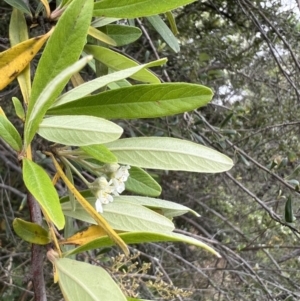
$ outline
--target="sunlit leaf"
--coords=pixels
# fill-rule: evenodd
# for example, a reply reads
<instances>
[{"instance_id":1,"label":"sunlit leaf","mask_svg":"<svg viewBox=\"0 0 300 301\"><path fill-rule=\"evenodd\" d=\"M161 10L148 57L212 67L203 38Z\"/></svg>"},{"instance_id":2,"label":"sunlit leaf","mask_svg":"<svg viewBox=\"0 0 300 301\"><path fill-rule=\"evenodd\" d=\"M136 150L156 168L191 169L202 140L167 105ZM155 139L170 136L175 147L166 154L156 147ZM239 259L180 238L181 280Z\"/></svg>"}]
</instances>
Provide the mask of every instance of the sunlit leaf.
<instances>
[{"instance_id":1,"label":"sunlit leaf","mask_svg":"<svg viewBox=\"0 0 300 301\"><path fill-rule=\"evenodd\" d=\"M146 16L154 15L165 12L184 5L194 2L196 0L169 0L167 1L157 0L103 0L95 3L94 10L94 16L101 16L119 18L134 18Z\"/></svg>"},{"instance_id":2,"label":"sunlit leaf","mask_svg":"<svg viewBox=\"0 0 300 301\"><path fill-rule=\"evenodd\" d=\"M192 110L205 105L212 99L212 91L208 88L200 85L181 83L167 83L169 84L145 85L137 85L100 93L96 95L88 96L50 109L47 113L58 115L77 115L82 114L112 119L123 118L121 119L146 118L152 118L164 116L168 116Z\"/></svg>"},{"instance_id":3,"label":"sunlit leaf","mask_svg":"<svg viewBox=\"0 0 300 301\"><path fill-rule=\"evenodd\" d=\"M86 37L92 16L93 2L92 0L73 0L67 7L65 11L56 24L55 29L44 50L36 71L32 88L32 92L28 109L28 115L30 115L37 100L43 91L50 82L67 67L75 63L78 59L86 42ZM51 96L55 99L59 95L69 79L70 78L65 78L56 89L56 93Z\"/></svg>"}]
</instances>

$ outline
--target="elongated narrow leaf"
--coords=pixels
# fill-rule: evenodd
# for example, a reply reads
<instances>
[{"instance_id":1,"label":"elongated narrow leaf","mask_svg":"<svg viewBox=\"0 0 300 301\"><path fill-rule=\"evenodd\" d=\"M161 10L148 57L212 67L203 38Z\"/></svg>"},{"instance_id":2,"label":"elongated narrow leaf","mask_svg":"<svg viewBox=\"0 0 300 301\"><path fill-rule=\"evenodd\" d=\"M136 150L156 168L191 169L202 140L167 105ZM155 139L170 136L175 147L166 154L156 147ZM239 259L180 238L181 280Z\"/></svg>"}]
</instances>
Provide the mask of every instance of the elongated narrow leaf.
<instances>
[{"instance_id":1,"label":"elongated narrow leaf","mask_svg":"<svg viewBox=\"0 0 300 301\"><path fill-rule=\"evenodd\" d=\"M130 176L125 183L126 187L126 190L136 193L140 195L143 195L155 197L160 195L162 190L159 184L145 171L144 170L137 167L131 166L130 172Z\"/></svg>"},{"instance_id":2,"label":"elongated narrow leaf","mask_svg":"<svg viewBox=\"0 0 300 301\"><path fill-rule=\"evenodd\" d=\"M14 7L11 17L9 28L9 34L11 46L14 46L28 39L28 31L24 13ZM23 97L25 104L28 104L29 98L31 91L30 63L23 71L19 74L17 78Z\"/></svg>"},{"instance_id":3,"label":"elongated narrow leaf","mask_svg":"<svg viewBox=\"0 0 300 301\"><path fill-rule=\"evenodd\" d=\"M25 125L25 145L29 144L33 138L47 110L55 99L58 89L62 82L69 79L72 75L80 70L88 61L93 58L90 56L82 59L78 61L72 65L68 67L54 78L46 87L44 91L42 92L32 108L31 112L27 114Z\"/></svg>"},{"instance_id":4,"label":"elongated narrow leaf","mask_svg":"<svg viewBox=\"0 0 300 301\"><path fill-rule=\"evenodd\" d=\"M116 140L121 136L123 129L114 123L101 118L79 115L81 116L55 116L44 119L40 125L38 133L47 140L67 145L81 146L95 144L100 144Z\"/></svg>"},{"instance_id":5,"label":"elongated narrow leaf","mask_svg":"<svg viewBox=\"0 0 300 301\"><path fill-rule=\"evenodd\" d=\"M104 211L102 215L110 225L113 229L123 231L149 231L166 232L170 232L174 230L174 226L172 222L168 219L161 215L149 209L142 206L133 204L116 199L114 202L103 206ZM75 211L72 210L71 204L67 202L62 204L63 211L65 215L84 221L94 224L96 223L86 212L82 207L78 205ZM86 198L93 206L95 202L95 198Z\"/></svg>"},{"instance_id":6,"label":"elongated narrow leaf","mask_svg":"<svg viewBox=\"0 0 300 301\"><path fill-rule=\"evenodd\" d=\"M49 232L39 225L34 223L28 222L18 218L16 218L13 222L13 228L17 235L20 237L24 240L28 242L36 244L43 245L47 244L51 242L51 237Z\"/></svg>"},{"instance_id":7,"label":"elongated narrow leaf","mask_svg":"<svg viewBox=\"0 0 300 301\"><path fill-rule=\"evenodd\" d=\"M130 26L112 24L105 26L105 27L107 35L109 36L116 42L117 46L121 46L129 44L137 40L142 34L141 30L139 28Z\"/></svg>"},{"instance_id":8,"label":"elongated narrow leaf","mask_svg":"<svg viewBox=\"0 0 300 301\"><path fill-rule=\"evenodd\" d=\"M27 188L32 194L40 205L43 210L60 231L64 227L65 221L62 211L57 192L54 187L48 175L44 170L44 169L35 163L28 159L25 158L22 160L23 164L23 179L25 184Z\"/></svg>"},{"instance_id":9,"label":"elongated narrow leaf","mask_svg":"<svg viewBox=\"0 0 300 301\"><path fill-rule=\"evenodd\" d=\"M144 232L122 233L119 234L126 244L135 244L151 242L163 242L167 241L182 242L196 246L204 249L209 252L210 252L220 258L220 254L206 244L202 242L191 237L176 233L156 233L153 231L151 232ZM98 248L111 246L114 244L111 239L107 237L102 237L90 242L85 245L76 248L65 254L67 256Z\"/></svg>"},{"instance_id":10,"label":"elongated narrow leaf","mask_svg":"<svg viewBox=\"0 0 300 301\"><path fill-rule=\"evenodd\" d=\"M0 91L4 88L20 74L26 67L43 45L50 35L51 35L52 31L49 31L48 33L42 36L37 37L30 39L18 44L7 50L0 53Z\"/></svg>"},{"instance_id":11,"label":"elongated narrow leaf","mask_svg":"<svg viewBox=\"0 0 300 301\"><path fill-rule=\"evenodd\" d=\"M24 13L25 13L31 16L32 15L30 9L27 4L28 2L21 0L3 0L7 3L13 7Z\"/></svg>"},{"instance_id":12,"label":"elongated narrow leaf","mask_svg":"<svg viewBox=\"0 0 300 301\"><path fill-rule=\"evenodd\" d=\"M233 163L230 158L210 148L192 142L174 138L146 137L141 137L137 138L133 138L121 139L105 145L117 156L119 163L131 165L146 168L170 170L178 170L200 172L211 173L222 172L231 169Z\"/></svg>"},{"instance_id":13,"label":"elongated narrow leaf","mask_svg":"<svg viewBox=\"0 0 300 301\"><path fill-rule=\"evenodd\" d=\"M69 91L58 98L52 106L52 108L72 101L85 96L113 82L119 81L128 77L129 77L143 69L156 66L160 66L166 63L167 59L162 59L155 61L120 71L108 74L108 75L97 78L81 85Z\"/></svg>"},{"instance_id":14,"label":"elongated narrow leaf","mask_svg":"<svg viewBox=\"0 0 300 301\"><path fill-rule=\"evenodd\" d=\"M104 92L96 95L85 97L63 105L50 109L47 113L58 115L76 115L81 114L95 116L110 119L120 118L124 119L141 118L152 118L164 116L168 116L192 110L205 105L212 99L212 91L208 88L200 85L180 83L168 83L170 84L148 85L140 85Z\"/></svg>"},{"instance_id":15,"label":"elongated narrow leaf","mask_svg":"<svg viewBox=\"0 0 300 301\"><path fill-rule=\"evenodd\" d=\"M146 16L154 15L165 12L190 3L194 2L196 0L138 0L103 0L95 3L94 10L94 16L101 16L119 18L134 18Z\"/></svg>"},{"instance_id":16,"label":"elongated narrow leaf","mask_svg":"<svg viewBox=\"0 0 300 301\"><path fill-rule=\"evenodd\" d=\"M23 121L25 121L25 112L23 106L21 102L18 98L14 97L12 97L12 100L14 107L16 115Z\"/></svg>"},{"instance_id":17,"label":"elongated narrow leaf","mask_svg":"<svg viewBox=\"0 0 300 301\"><path fill-rule=\"evenodd\" d=\"M101 162L106 163L115 163L118 161L117 160L116 156L111 153L108 149L108 148L103 145L91 145L87 146L81 146L80 149L84 151L83 152L95 159Z\"/></svg>"},{"instance_id":18,"label":"elongated narrow leaf","mask_svg":"<svg viewBox=\"0 0 300 301\"><path fill-rule=\"evenodd\" d=\"M87 53L93 55L95 59L99 61L107 66L112 69L117 71L122 70L133 67L138 66L139 64L123 55L120 54L114 51L104 47L91 45L86 45L84 49ZM160 83L159 77L158 79L154 74L147 70L142 70L131 76L132 78L143 82L156 83Z\"/></svg>"},{"instance_id":19,"label":"elongated narrow leaf","mask_svg":"<svg viewBox=\"0 0 300 301\"><path fill-rule=\"evenodd\" d=\"M99 17L101 18L97 18L91 22L91 26L96 27L94 28L102 27L108 24L110 24L119 20L121 19L119 18L111 18Z\"/></svg>"},{"instance_id":20,"label":"elongated narrow leaf","mask_svg":"<svg viewBox=\"0 0 300 301\"><path fill-rule=\"evenodd\" d=\"M176 38L172 32L169 28L161 18L160 16L156 15L155 16L151 16L147 17L148 20L151 24L164 40L170 47L176 53L180 51L180 47L178 42Z\"/></svg>"},{"instance_id":21,"label":"elongated narrow leaf","mask_svg":"<svg viewBox=\"0 0 300 301\"><path fill-rule=\"evenodd\" d=\"M83 47L86 42L86 37L92 16L93 0L73 0L68 6L56 25L55 29L44 50L36 71L32 88L32 92L27 114L30 115L37 100L50 81L63 71L63 70L77 61L82 51ZM59 95L69 79L66 77L56 89L56 93L52 96L54 99Z\"/></svg>"},{"instance_id":22,"label":"elongated narrow leaf","mask_svg":"<svg viewBox=\"0 0 300 301\"><path fill-rule=\"evenodd\" d=\"M22 139L20 135L16 129L10 121L4 115L0 115L0 138L1 138L13 148L14 150L19 151L22 149Z\"/></svg>"},{"instance_id":23,"label":"elongated narrow leaf","mask_svg":"<svg viewBox=\"0 0 300 301\"><path fill-rule=\"evenodd\" d=\"M125 196L121 195L115 197L115 200L118 201L128 202L134 204L146 206L146 207L154 209L160 209L165 216L165 214L164 213L169 211L173 213L173 215L169 214L168 217L180 216L188 212L189 212L193 214L198 217L199 215L198 213L191 209L183 205L176 203L160 199L147 197L139 196ZM131 168L130 170L130 175L131 173Z\"/></svg>"},{"instance_id":24,"label":"elongated narrow leaf","mask_svg":"<svg viewBox=\"0 0 300 301\"><path fill-rule=\"evenodd\" d=\"M102 32L91 26L90 25L88 32L88 34L96 39L105 43L109 45L116 46L117 46L117 44L114 40L113 38Z\"/></svg>"},{"instance_id":25,"label":"elongated narrow leaf","mask_svg":"<svg viewBox=\"0 0 300 301\"><path fill-rule=\"evenodd\" d=\"M172 13L173 12L167 11L169 12L165 12L167 13L165 14L167 18L170 25L171 30L174 35L175 35L179 34L176 23L174 16Z\"/></svg>"},{"instance_id":26,"label":"elongated narrow leaf","mask_svg":"<svg viewBox=\"0 0 300 301\"><path fill-rule=\"evenodd\" d=\"M66 258L59 258L53 262L58 275L58 279L61 290L64 296L65 300L80 301L86 300L91 301L107 300L120 301L127 301L121 290L111 277L103 268L86 263Z\"/></svg>"}]
</instances>

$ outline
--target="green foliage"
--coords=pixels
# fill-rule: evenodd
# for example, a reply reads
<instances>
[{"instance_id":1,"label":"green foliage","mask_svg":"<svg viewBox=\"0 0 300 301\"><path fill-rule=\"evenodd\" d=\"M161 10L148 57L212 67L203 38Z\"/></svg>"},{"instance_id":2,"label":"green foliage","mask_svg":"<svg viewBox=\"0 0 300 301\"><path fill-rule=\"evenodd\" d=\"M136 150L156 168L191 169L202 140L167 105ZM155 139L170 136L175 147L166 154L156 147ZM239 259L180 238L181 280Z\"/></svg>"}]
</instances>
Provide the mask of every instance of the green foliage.
<instances>
[{"instance_id":1,"label":"green foliage","mask_svg":"<svg viewBox=\"0 0 300 301\"><path fill-rule=\"evenodd\" d=\"M172 0L168 1L154 0L138 0L140 1L132 0L111 0L105 0L95 4L94 9L94 16L101 16L119 18L135 18L145 16L155 15L161 13L163 13L183 5L185 5L195 1L193 0Z\"/></svg>"},{"instance_id":2,"label":"green foliage","mask_svg":"<svg viewBox=\"0 0 300 301\"><path fill-rule=\"evenodd\" d=\"M34 223L24 221L24 220L17 218L16 218L13 223L13 228L17 235L20 237L24 240L31 243L43 245L49 244L51 242L51 238L49 234L49 232L39 225Z\"/></svg>"},{"instance_id":3,"label":"green foliage","mask_svg":"<svg viewBox=\"0 0 300 301\"><path fill-rule=\"evenodd\" d=\"M127 180L125 186L126 184L126 190L136 193L140 195L144 195L149 196L156 197L160 195L162 190L159 184L146 172L142 169L135 166L132 166L130 170L130 176Z\"/></svg>"},{"instance_id":4,"label":"green foliage","mask_svg":"<svg viewBox=\"0 0 300 301\"><path fill-rule=\"evenodd\" d=\"M66 298L73 301L90 300L99 300L99 298L106 300L127 301L120 289L105 270L103 268L94 266L87 263L77 261L66 258L54 259L54 264L59 279L60 279L59 283L63 294Z\"/></svg>"},{"instance_id":5,"label":"green foliage","mask_svg":"<svg viewBox=\"0 0 300 301\"><path fill-rule=\"evenodd\" d=\"M4 115L0 115L0 135L3 140L11 146L14 150L19 151L22 149L22 140L20 135L16 129L10 121Z\"/></svg>"},{"instance_id":6,"label":"green foliage","mask_svg":"<svg viewBox=\"0 0 300 301\"><path fill-rule=\"evenodd\" d=\"M105 145L118 157L118 162L125 164L134 165L139 167L148 168L172 170L179 170L210 173L221 172L230 169L232 166L232 160L218 152L201 145L173 138L166 138L162 139L157 137L142 137L140 138L130 138L118 140Z\"/></svg>"},{"instance_id":7,"label":"green foliage","mask_svg":"<svg viewBox=\"0 0 300 301\"><path fill-rule=\"evenodd\" d=\"M114 123L111 122L104 119L90 116L80 115L76 116L59 116L49 117L43 120L39 126L38 134L46 139L50 141L67 145L83 146L88 145L105 143L116 140L121 136L123 129Z\"/></svg>"},{"instance_id":8,"label":"green foliage","mask_svg":"<svg viewBox=\"0 0 300 301\"><path fill-rule=\"evenodd\" d=\"M113 24L111 24L106 26L105 25L104 29L111 38L116 42L116 46L121 46L129 44L137 40L142 34L141 30L135 27Z\"/></svg>"},{"instance_id":9,"label":"green foliage","mask_svg":"<svg viewBox=\"0 0 300 301\"><path fill-rule=\"evenodd\" d=\"M156 15L155 16L151 16L147 17L147 19L155 29L161 36L164 40L170 47L174 52L179 52L180 48L179 44L177 40L174 36L169 28L160 17L161 16Z\"/></svg>"},{"instance_id":10,"label":"green foliage","mask_svg":"<svg viewBox=\"0 0 300 301\"><path fill-rule=\"evenodd\" d=\"M187 236L176 233L161 233L148 231L142 232L137 231L135 232L120 234L120 237L128 244L136 244L146 242L171 241L178 242L182 242L200 247L210 252L219 257L221 256L207 245L198 240L192 238ZM112 246L113 242L107 237L102 237L104 238L99 238L81 246L74 249L74 250L70 251L65 255L77 254L81 252L102 247Z\"/></svg>"},{"instance_id":11,"label":"green foliage","mask_svg":"<svg viewBox=\"0 0 300 301\"><path fill-rule=\"evenodd\" d=\"M110 119L117 118L129 119L138 118L151 118L171 115L194 109L198 107L206 104L212 99L212 91L204 86L188 84L168 83L169 84L146 85L139 85L117 89L82 98L53 108L48 111L48 114L55 115L73 115L82 114Z\"/></svg>"},{"instance_id":12,"label":"green foliage","mask_svg":"<svg viewBox=\"0 0 300 301\"><path fill-rule=\"evenodd\" d=\"M234 165L230 158L213 149L181 139L164 137L138 137L119 139L124 131L119 122L109 119L134 119L170 116L199 108L208 104L213 95L212 90L202 85L182 83L162 83L159 76L148 70L149 67L157 67L166 63L166 59L161 59L142 65L113 49L108 49L109 45L125 45L134 41L142 34L139 28L109 24L116 19L108 19L102 23L98 20L91 25L92 16L100 16L129 19L138 17L149 16L149 21L174 51L179 51L179 45L172 32L157 14L194 1L110 1L75 0L63 2L51 13L48 1L42 1L43 6L37 7L36 14L42 8L46 17L56 25L44 35L28 40L24 15L15 9L11 19L10 35L15 46L1 53L0 76L4 88L17 76L23 97L23 106L17 98L13 99L16 115L22 120L24 128L23 140L14 126L4 115L0 115L0 137L19 153L18 158L22 163L22 175L27 190L32 221L38 222L40 208L49 228L49 232L37 224L19 219L14 220L14 230L24 240L34 244L49 244L48 258L54 266L54 282L58 282L65 300L127 300L126 295L103 268L65 257L84 251L110 247L115 244L121 248L125 255L129 255L128 244L172 241L188 243L201 248L219 257L219 253L200 240L174 232L175 227L172 218L189 212L199 216L195 211L183 205L159 199L150 198L160 196L161 187L143 168L211 173L227 171ZM29 64L49 36L46 46L42 52L31 84ZM96 68L92 76L102 75L86 83L79 72L88 64ZM73 236L72 224L75 220L93 225ZM43 164L49 160L53 162L55 174L51 180ZM56 184L62 181L68 190L60 201ZM38 153L35 142L36 133L43 138L43 146ZM160 283L148 284L163 292L166 288L164 282ZM125 189L145 196L122 196ZM65 253L64 244L82 245ZM61 239L57 231L65 228L66 239ZM18 1L9 3L24 12ZM35 271L33 282L43 275L41 269L38 276ZM175 30L173 17L168 12L168 16ZM179 294L178 290L174 288L171 295ZM42 165L35 163L38 155ZM85 185L88 191L78 189ZM145 83L137 85L136 80ZM63 92L66 85L69 91ZM47 142L56 142L52 146Z\"/></svg>"},{"instance_id":13,"label":"green foliage","mask_svg":"<svg viewBox=\"0 0 300 301\"><path fill-rule=\"evenodd\" d=\"M86 52L94 56L97 60L113 70L125 70L132 67L138 66L139 64L123 55L122 55L107 48L99 46L91 45L86 45L84 49ZM153 83L160 83L160 79L148 70L143 69L135 73L131 77L139 81Z\"/></svg>"},{"instance_id":14,"label":"green foliage","mask_svg":"<svg viewBox=\"0 0 300 301\"><path fill-rule=\"evenodd\" d=\"M28 159L25 158L22 160L23 164L23 179L25 184L27 188L32 194L35 198L48 218L54 223L59 230L63 229L65 222L64 216L59 202L59 198L57 192L51 182L51 180L47 174L44 169L37 164Z\"/></svg>"}]
</instances>

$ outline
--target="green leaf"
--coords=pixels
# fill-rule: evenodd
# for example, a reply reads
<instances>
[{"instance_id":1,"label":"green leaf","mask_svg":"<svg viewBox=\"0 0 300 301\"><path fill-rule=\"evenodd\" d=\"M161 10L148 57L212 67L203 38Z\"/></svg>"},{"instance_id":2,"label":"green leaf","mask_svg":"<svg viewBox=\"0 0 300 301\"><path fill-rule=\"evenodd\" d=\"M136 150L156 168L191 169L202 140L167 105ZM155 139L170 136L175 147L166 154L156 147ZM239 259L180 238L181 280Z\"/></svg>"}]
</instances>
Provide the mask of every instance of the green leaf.
<instances>
[{"instance_id":1,"label":"green leaf","mask_svg":"<svg viewBox=\"0 0 300 301\"><path fill-rule=\"evenodd\" d=\"M114 198L117 202L118 201L128 202L133 204L145 206L152 209L159 209L161 210L163 215L168 217L169 218L173 218L173 217L182 215L188 212L192 213L193 214L198 217L200 216L198 213L191 209L187 207L180 204L160 199L138 196L127 196L119 195L121 196L117 196ZM130 170L130 176L131 174L131 168Z\"/></svg>"},{"instance_id":2,"label":"green leaf","mask_svg":"<svg viewBox=\"0 0 300 301\"><path fill-rule=\"evenodd\" d=\"M96 27L94 28L102 27L108 24L111 24L112 23L120 20L120 18L111 18L99 17L101 18L97 18L91 22L91 26Z\"/></svg>"},{"instance_id":3,"label":"green leaf","mask_svg":"<svg viewBox=\"0 0 300 301\"><path fill-rule=\"evenodd\" d=\"M196 0L166 0L168 1L160 0L103 0L95 3L93 16L101 16L119 18L134 18L153 15L166 12L181 6L194 2Z\"/></svg>"},{"instance_id":4,"label":"green leaf","mask_svg":"<svg viewBox=\"0 0 300 301\"><path fill-rule=\"evenodd\" d=\"M18 98L14 97L12 97L12 100L16 114L21 120L25 120L25 112L21 102Z\"/></svg>"},{"instance_id":5,"label":"green leaf","mask_svg":"<svg viewBox=\"0 0 300 301\"><path fill-rule=\"evenodd\" d=\"M167 83L169 84L147 85L139 85L117 89L82 98L66 104L52 108L48 112L49 114L62 115L76 115L81 114L113 119L122 118L122 119L145 118L153 118L172 115L192 110L205 105L212 99L212 91L208 88L200 85L181 83Z\"/></svg>"},{"instance_id":6,"label":"green leaf","mask_svg":"<svg viewBox=\"0 0 300 301\"><path fill-rule=\"evenodd\" d=\"M54 263L58 275L58 279L61 290L66 300L79 301L85 300L92 301L106 300L121 301L127 301L121 290L108 273L102 267L66 258L58 258Z\"/></svg>"},{"instance_id":7,"label":"green leaf","mask_svg":"<svg viewBox=\"0 0 300 301\"><path fill-rule=\"evenodd\" d=\"M28 39L28 30L26 20L23 12L15 8L14 8L12 13L10 22L9 27L9 37L11 46L14 46ZM24 103L28 103L31 91L31 82L30 67L29 63L26 68L19 74L17 78L19 85L23 98ZM25 113L24 116L19 118L25 121ZM22 109L24 112L23 106ZM21 112L21 110L18 111Z\"/></svg>"},{"instance_id":8,"label":"green leaf","mask_svg":"<svg viewBox=\"0 0 300 301\"><path fill-rule=\"evenodd\" d=\"M0 138L1 138L7 143L15 150L17 151L21 151L22 147L22 140L20 135L16 129L10 121L4 115L0 115Z\"/></svg>"},{"instance_id":9,"label":"green leaf","mask_svg":"<svg viewBox=\"0 0 300 301\"><path fill-rule=\"evenodd\" d=\"M210 252L218 257L221 257L218 252L217 252L206 244L202 242L191 237L187 236L177 233L156 233L153 231L149 232L142 232L122 233L118 234L126 244L136 244L152 242L164 242L169 241L178 242L182 242L196 246L204 249L209 252ZM72 250L64 255L67 256L102 247L114 246L114 243L108 236L104 236Z\"/></svg>"},{"instance_id":10,"label":"green leaf","mask_svg":"<svg viewBox=\"0 0 300 301\"><path fill-rule=\"evenodd\" d=\"M289 196L286 202L285 207L285 221L288 223L293 223L295 220L295 218L293 214L292 200L291 196Z\"/></svg>"},{"instance_id":11,"label":"green leaf","mask_svg":"<svg viewBox=\"0 0 300 301\"><path fill-rule=\"evenodd\" d=\"M93 0L73 0L59 19L55 27L55 29L48 41L38 65L32 87L32 92L27 114L30 116L36 102L49 83L58 75L69 66L75 63L78 59L86 42L86 37L92 16ZM69 79L65 78L56 89L55 94L52 95L53 100L59 95Z\"/></svg>"},{"instance_id":12,"label":"green leaf","mask_svg":"<svg viewBox=\"0 0 300 301\"><path fill-rule=\"evenodd\" d=\"M107 35L109 36L116 42L117 46L120 46L127 45L137 40L142 34L141 30L139 28L130 26L112 24L105 27Z\"/></svg>"},{"instance_id":13,"label":"green leaf","mask_svg":"<svg viewBox=\"0 0 300 301\"><path fill-rule=\"evenodd\" d=\"M13 222L13 228L17 235L24 240L31 243L36 244L43 245L47 244L51 242L51 237L49 233L49 232L39 225L34 223L28 222L18 218L15 218Z\"/></svg>"},{"instance_id":14,"label":"green leaf","mask_svg":"<svg viewBox=\"0 0 300 301\"><path fill-rule=\"evenodd\" d=\"M93 55L95 59L99 61L107 66L112 69L117 71L122 70L133 67L138 66L139 64L123 55L116 52L105 47L98 46L92 45L86 45L84 49L87 53ZM154 75L154 74L147 70L142 70L131 76L132 78L142 82L156 83L160 83L160 79Z\"/></svg>"},{"instance_id":15,"label":"green leaf","mask_svg":"<svg viewBox=\"0 0 300 301\"><path fill-rule=\"evenodd\" d=\"M179 33L177 27L175 19L173 14L171 13L173 12L167 11L169 12L165 12L167 13L165 14L167 18L170 25L171 30L173 34L173 35L177 35Z\"/></svg>"},{"instance_id":16,"label":"green leaf","mask_svg":"<svg viewBox=\"0 0 300 301\"><path fill-rule=\"evenodd\" d=\"M24 13L28 14L28 15L32 16L30 9L28 6L26 1L20 0L3 0L7 3L13 7L19 10Z\"/></svg>"},{"instance_id":17,"label":"green leaf","mask_svg":"<svg viewBox=\"0 0 300 301\"><path fill-rule=\"evenodd\" d=\"M208 148L208 147L191 142L174 138L162 137L140 137L138 138L130 138L118 140L105 145L117 156L119 163L146 168L169 170L180 170L184 171L212 173L221 172L231 169L233 163L231 159L215 150Z\"/></svg>"},{"instance_id":18,"label":"green leaf","mask_svg":"<svg viewBox=\"0 0 300 301\"><path fill-rule=\"evenodd\" d=\"M48 175L43 168L38 165L30 160L23 157L23 179L26 186L29 191L34 197L40 205L43 210L59 230L63 229L65 222L64 215L63 215L57 192L53 185L51 180Z\"/></svg>"},{"instance_id":19,"label":"green leaf","mask_svg":"<svg viewBox=\"0 0 300 301\"><path fill-rule=\"evenodd\" d=\"M180 51L180 47L178 42L177 39L169 28L161 18L160 16L156 15L155 16L151 16L147 17L148 20L151 24L164 40L170 47L176 53Z\"/></svg>"},{"instance_id":20,"label":"green leaf","mask_svg":"<svg viewBox=\"0 0 300 301\"><path fill-rule=\"evenodd\" d=\"M88 32L89 35L96 39L109 45L116 46L118 46L117 45L113 38L109 36L101 31L91 26L90 25Z\"/></svg>"},{"instance_id":21,"label":"green leaf","mask_svg":"<svg viewBox=\"0 0 300 301\"><path fill-rule=\"evenodd\" d=\"M129 77L143 69L151 67L158 66L165 64L167 60L165 59L162 59L145 64L123 70L116 72L100 77L78 86L59 97L52 106L52 108L72 101L85 96L109 84Z\"/></svg>"},{"instance_id":22,"label":"green leaf","mask_svg":"<svg viewBox=\"0 0 300 301\"><path fill-rule=\"evenodd\" d=\"M104 211L102 215L110 225L113 229L123 231L149 231L166 232L170 232L174 230L174 225L170 220L163 216L145 207L130 203L116 198L113 202L103 206ZM62 204L62 208L65 215L84 221L94 224L97 224L84 209L78 204L75 211L72 210L72 205L68 202ZM94 207L96 199L94 198L86 198Z\"/></svg>"},{"instance_id":23,"label":"green leaf","mask_svg":"<svg viewBox=\"0 0 300 301\"><path fill-rule=\"evenodd\" d=\"M117 159L115 155L111 152L110 152L108 148L103 145L90 145L88 146L81 146L80 149L85 153L95 159L101 162L106 163L116 163L117 161Z\"/></svg>"},{"instance_id":24,"label":"green leaf","mask_svg":"<svg viewBox=\"0 0 300 301\"><path fill-rule=\"evenodd\" d=\"M57 89L64 81L69 79L72 75L82 69L89 60L91 60L91 57L85 57L67 68L54 78L46 87L37 100L29 115L27 114L25 125L25 145L29 144L33 138L47 110L55 99L57 93Z\"/></svg>"},{"instance_id":25,"label":"green leaf","mask_svg":"<svg viewBox=\"0 0 300 301\"><path fill-rule=\"evenodd\" d=\"M127 301L154 301L152 300L140 299L128 297L126 297L127 299Z\"/></svg>"},{"instance_id":26,"label":"green leaf","mask_svg":"<svg viewBox=\"0 0 300 301\"><path fill-rule=\"evenodd\" d=\"M66 145L83 146L85 145L100 144L116 140L121 136L123 129L114 123L101 118L79 115L81 116L57 116L45 118L40 125L38 133L44 138L48 140Z\"/></svg>"},{"instance_id":27,"label":"green leaf","mask_svg":"<svg viewBox=\"0 0 300 301\"><path fill-rule=\"evenodd\" d=\"M126 182L125 181L126 190L136 193L140 195L143 195L155 197L160 195L162 190L159 184L145 171L144 170L137 167L131 166L130 171L130 175Z\"/></svg>"}]
</instances>

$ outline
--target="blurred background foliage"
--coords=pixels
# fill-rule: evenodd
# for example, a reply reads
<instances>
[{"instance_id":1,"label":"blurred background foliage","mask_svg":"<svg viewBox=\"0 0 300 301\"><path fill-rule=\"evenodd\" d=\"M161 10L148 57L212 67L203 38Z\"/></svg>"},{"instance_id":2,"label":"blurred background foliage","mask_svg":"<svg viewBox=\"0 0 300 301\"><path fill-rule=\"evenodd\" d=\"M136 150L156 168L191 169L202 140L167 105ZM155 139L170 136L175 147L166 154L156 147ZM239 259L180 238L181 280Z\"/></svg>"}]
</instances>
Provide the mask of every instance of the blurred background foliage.
<instances>
[{"instance_id":1,"label":"blurred background foliage","mask_svg":"<svg viewBox=\"0 0 300 301\"><path fill-rule=\"evenodd\" d=\"M169 136L187 139L212 147L233 158L235 165L231 171L219 175L191 174L180 172L158 172L154 174L163 187L163 198L187 205L201 214L199 219L188 214L175 220L179 233L188 233L210 244L219 251L223 259L216 259L196 248L182 244L147 244L136 247L141 253L135 270L132 265L112 251L110 260L121 262L130 271L138 271L142 275L135 279L132 272L127 279L120 278L125 290L131 290L132 297L139 293L139 297L158 300L228 300L232 301L249 300L300 300L300 245L299 240L300 218L299 205L300 143L299 138L300 116L298 112L300 101L299 71L300 1L200 0L174 12L179 32L177 36L181 49L179 53L172 52L146 19L135 20L135 25L141 28L144 34L136 43L118 49L142 63L161 57L168 57L168 63L164 70L155 70L164 81L181 81L201 84L211 87L215 93L212 103L200 110L166 118L128 121L120 121L127 136ZM25 300L31 294L20 275L26 274L26 255L30 248L25 243L19 244L11 229L12 217L25 214L18 210L24 195L18 163L9 149L1 142L0 156L1 220L1 257L0 295L3 300ZM0 94L1 107L11 106L9 90L17 88L11 86ZM0 10L0 22L5 25L11 10L4 5ZM292 222L286 217L293 209ZM5 41L0 41L1 51L5 48ZM292 202L292 207L287 206L288 197ZM118 269L111 267L117 278ZM151 267L144 267L145 262L152 263ZM179 291L176 287L183 288L184 292ZM5 38L6 30L0 37Z\"/></svg>"}]
</instances>

